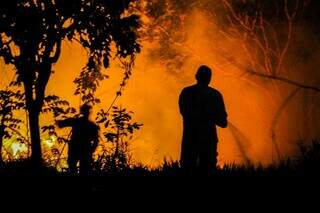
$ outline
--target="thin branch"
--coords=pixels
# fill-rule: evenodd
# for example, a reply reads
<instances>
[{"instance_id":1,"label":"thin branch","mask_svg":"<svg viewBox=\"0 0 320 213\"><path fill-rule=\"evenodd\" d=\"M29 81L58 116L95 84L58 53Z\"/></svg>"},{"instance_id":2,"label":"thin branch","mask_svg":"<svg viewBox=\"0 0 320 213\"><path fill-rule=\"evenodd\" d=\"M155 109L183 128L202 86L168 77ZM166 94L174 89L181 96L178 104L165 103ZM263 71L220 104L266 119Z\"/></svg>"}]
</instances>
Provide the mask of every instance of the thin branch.
<instances>
[{"instance_id":1,"label":"thin branch","mask_svg":"<svg viewBox=\"0 0 320 213\"><path fill-rule=\"evenodd\" d=\"M234 19L238 21L243 28L244 26L244 29L250 32L251 30L252 32L252 28L248 27L241 19L236 13L232 7L227 0L223 0L224 5L225 5L232 15Z\"/></svg>"},{"instance_id":2,"label":"thin branch","mask_svg":"<svg viewBox=\"0 0 320 213\"><path fill-rule=\"evenodd\" d=\"M11 127L6 127L8 128L13 132L20 136L25 142L29 143L30 141L17 130Z\"/></svg>"},{"instance_id":3,"label":"thin branch","mask_svg":"<svg viewBox=\"0 0 320 213\"><path fill-rule=\"evenodd\" d=\"M263 21L265 25L266 24L268 26L272 33L272 36L275 43L276 49L277 50L273 51L273 54L278 57L279 57L280 53L280 47L279 43L280 43L278 38L278 34L275 28L271 23L264 19Z\"/></svg>"},{"instance_id":4,"label":"thin branch","mask_svg":"<svg viewBox=\"0 0 320 213\"><path fill-rule=\"evenodd\" d=\"M284 83L286 83L295 86L305 89L307 89L315 91L320 92L320 88L318 87L306 85L299 82L288 79L283 77L270 75L265 74L256 72L254 71L246 71L246 73L251 74L256 76L270 79L280 81Z\"/></svg>"},{"instance_id":5,"label":"thin branch","mask_svg":"<svg viewBox=\"0 0 320 213\"><path fill-rule=\"evenodd\" d=\"M260 11L259 24L259 26L262 33L262 35L264 42L265 46L264 49L264 53L265 69L270 73L272 73L272 67L270 59L271 54L269 53L271 52L270 49L269 41L267 37L264 24L262 14Z\"/></svg>"},{"instance_id":6,"label":"thin branch","mask_svg":"<svg viewBox=\"0 0 320 213\"><path fill-rule=\"evenodd\" d=\"M278 64L276 70L274 74L278 74L281 70L285 56L288 51L292 38L292 34L293 26L292 20L288 20L288 31L287 40L285 44L284 48L283 48L279 58Z\"/></svg>"},{"instance_id":7,"label":"thin branch","mask_svg":"<svg viewBox=\"0 0 320 213\"><path fill-rule=\"evenodd\" d=\"M288 20L292 21L296 16L298 11L299 5L299 0L296 0L296 2L294 10L291 15L289 11L288 0L285 0L285 9L284 7L285 11L285 14Z\"/></svg>"},{"instance_id":8,"label":"thin branch","mask_svg":"<svg viewBox=\"0 0 320 213\"><path fill-rule=\"evenodd\" d=\"M248 144L248 140L240 130L234 125L229 121L228 123L231 133L235 140L237 147L238 147L242 157L246 164L246 165L250 165L251 163L248 153L247 149L246 144Z\"/></svg>"},{"instance_id":9,"label":"thin branch","mask_svg":"<svg viewBox=\"0 0 320 213\"><path fill-rule=\"evenodd\" d=\"M278 160L281 160L281 154L280 150L278 146L277 139L276 130L282 113L290 102L298 93L301 89L301 87L299 87L297 88L289 94L289 95L283 102L279 107L275 114L275 115L271 124L271 131L270 129L271 134L272 142L276 150Z\"/></svg>"},{"instance_id":10,"label":"thin branch","mask_svg":"<svg viewBox=\"0 0 320 213\"><path fill-rule=\"evenodd\" d=\"M281 70L283 63L285 57L287 53L292 39L293 29L293 21L297 14L298 9L299 5L299 0L296 1L296 4L294 10L292 14L290 14L288 6L288 0L285 0L285 8L284 8L287 20L288 20L288 30L287 39L284 48L283 48L279 58L278 64L276 70L274 74L278 74Z\"/></svg>"}]
</instances>

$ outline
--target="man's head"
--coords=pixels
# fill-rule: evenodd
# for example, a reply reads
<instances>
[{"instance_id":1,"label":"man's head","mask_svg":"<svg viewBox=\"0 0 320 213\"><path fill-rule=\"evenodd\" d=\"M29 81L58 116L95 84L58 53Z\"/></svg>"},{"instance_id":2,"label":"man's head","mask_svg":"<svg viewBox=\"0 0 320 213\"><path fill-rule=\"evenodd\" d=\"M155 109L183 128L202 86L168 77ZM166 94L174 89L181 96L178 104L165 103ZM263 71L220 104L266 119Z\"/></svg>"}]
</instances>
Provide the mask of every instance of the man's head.
<instances>
[{"instance_id":1,"label":"man's head","mask_svg":"<svg viewBox=\"0 0 320 213\"><path fill-rule=\"evenodd\" d=\"M87 104L83 104L80 108L80 112L84 117L88 118L91 112L92 107L91 106Z\"/></svg>"},{"instance_id":2,"label":"man's head","mask_svg":"<svg viewBox=\"0 0 320 213\"><path fill-rule=\"evenodd\" d=\"M201 66L200 66L196 74L196 76L195 76L198 83L201 84L209 85L210 81L211 81L212 73L211 69L207 66L203 65Z\"/></svg>"}]
</instances>

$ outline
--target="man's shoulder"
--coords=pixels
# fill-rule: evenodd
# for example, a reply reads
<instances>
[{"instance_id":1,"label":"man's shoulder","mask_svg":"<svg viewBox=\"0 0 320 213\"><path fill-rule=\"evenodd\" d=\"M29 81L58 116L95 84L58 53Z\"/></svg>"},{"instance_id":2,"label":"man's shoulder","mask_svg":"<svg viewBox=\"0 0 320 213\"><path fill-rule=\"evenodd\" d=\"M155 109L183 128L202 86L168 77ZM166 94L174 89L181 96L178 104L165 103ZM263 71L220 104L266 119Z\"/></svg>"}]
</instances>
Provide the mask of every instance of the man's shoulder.
<instances>
[{"instance_id":1,"label":"man's shoulder","mask_svg":"<svg viewBox=\"0 0 320 213\"><path fill-rule=\"evenodd\" d=\"M195 84L196 85L191 85L184 88L183 88L182 92L188 92L193 91L197 89L197 85Z\"/></svg>"},{"instance_id":2,"label":"man's shoulder","mask_svg":"<svg viewBox=\"0 0 320 213\"><path fill-rule=\"evenodd\" d=\"M208 87L210 92L211 93L216 96L222 97L222 93L216 89L212 87Z\"/></svg>"},{"instance_id":3,"label":"man's shoulder","mask_svg":"<svg viewBox=\"0 0 320 213\"><path fill-rule=\"evenodd\" d=\"M93 128L99 128L99 126L93 121L89 119L82 117L78 118L74 121L80 122L78 123L80 124L92 127Z\"/></svg>"},{"instance_id":4,"label":"man's shoulder","mask_svg":"<svg viewBox=\"0 0 320 213\"><path fill-rule=\"evenodd\" d=\"M184 88L183 87L183 91L185 91L190 90L195 88L195 85L191 85L189 86L188 86Z\"/></svg>"},{"instance_id":5,"label":"man's shoulder","mask_svg":"<svg viewBox=\"0 0 320 213\"><path fill-rule=\"evenodd\" d=\"M101 128L98 126L100 125L98 125L94 122L90 120L89 119L89 124L90 124L92 128L97 129Z\"/></svg>"},{"instance_id":6,"label":"man's shoulder","mask_svg":"<svg viewBox=\"0 0 320 213\"><path fill-rule=\"evenodd\" d=\"M183 93L196 93L200 90L203 91L203 89L204 89L210 93L208 94L210 94L217 97L222 97L222 93L216 89L212 87L208 86L209 87L201 87L201 89L199 89L200 87L196 84L194 85L188 86L183 89L182 92Z\"/></svg>"}]
</instances>

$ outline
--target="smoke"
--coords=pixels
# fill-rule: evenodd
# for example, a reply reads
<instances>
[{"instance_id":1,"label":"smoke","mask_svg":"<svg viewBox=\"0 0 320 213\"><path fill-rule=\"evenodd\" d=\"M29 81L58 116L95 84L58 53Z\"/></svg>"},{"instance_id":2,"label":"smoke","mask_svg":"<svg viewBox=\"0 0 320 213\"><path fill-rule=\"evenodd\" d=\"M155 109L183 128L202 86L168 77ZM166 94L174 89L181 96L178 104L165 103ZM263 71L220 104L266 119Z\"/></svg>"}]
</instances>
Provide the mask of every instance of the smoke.
<instances>
[{"instance_id":1,"label":"smoke","mask_svg":"<svg viewBox=\"0 0 320 213\"><path fill-rule=\"evenodd\" d=\"M142 53L137 57L135 69L123 95L117 103L122 105L135 112L134 120L144 123L143 128L137 134L131 144L134 161L154 166L161 163L165 157L179 160L182 131L182 122L177 103L181 89L195 82L194 77L195 72L200 64L206 64L212 67L214 71L213 81L211 85L221 91L225 100L230 122L232 123L228 129L219 129L219 163L245 163L252 162L267 163L277 159L277 152L272 140L271 128L275 128L278 145L282 155L289 154L294 148L293 141L311 133L309 128L307 133L300 129L298 136L299 123L310 123L301 118L305 104L301 99L309 96L311 92L302 93L282 110L277 116L277 125L272 124L277 111L283 100L294 87L281 83L276 83L281 94L277 94L273 87L275 82L248 75L241 75L245 71L235 63L246 65L248 60L241 48L239 40L231 40L223 36L219 31L219 23L208 18L207 15L196 9L189 11L184 21L185 37L175 44L169 43L167 47L173 49L176 54L172 54L172 49L161 49L160 43L142 42L143 48ZM73 95L74 87L71 83L64 84L72 81L85 62L86 54L81 48L65 43L62 60L54 67L57 71L50 84L48 90L59 94L67 99ZM102 84L97 93L102 100L102 104L96 107L105 107L111 103L122 77L122 72L117 63L113 63L110 69L104 71L111 77ZM313 102L314 109L308 109L311 114L316 109L317 95L313 93L313 98L309 97ZM163 58L163 54L178 56L177 60L167 60L168 58ZM312 77L306 77L300 72L296 73L306 81ZM304 68L314 66L313 61L309 61ZM78 101L71 97L73 104L77 105ZM305 46L300 43L300 48Z\"/></svg>"},{"instance_id":2,"label":"smoke","mask_svg":"<svg viewBox=\"0 0 320 213\"><path fill-rule=\"evenodd\" d=\"M123 106L134 112L133 120L143 123L142 129L137 132L130 145L135 162L140 162L152 166L160 165L165 157L179 160L182 131L182 121L178 107L178 97L183 88L195 83L194 74L198 67L203 64L209 65L214 71L213 79L211 86L216 88L223 94L230 124L228 129L218 129L219 142L218 147L220 165L227 163L269 163L277 159L277 148L282 156L294 154L296 149L296 140L309 140L319 137L318 127L320 119L320 97L319 92L303 89L292 95L298 87L276 80L272 80L249 74L244 74L251 65L249 58L242 45L245 38L234 34L230 31L226 34L228 27L225 19L220 16L225 15L221 5L221 1L216 1L211 14L203 10L203 5L211 1L199 1L199 4L185 4L183 11L171 12L180 8L176 6L169 12L178 18L174 25L165 21L167 25L161 26L160 37L152 34L153 40L147 39L142 41L142 52L137 57L133 74L121 97L115 104ZM318 36L305 23L295 22L293 36L283 68L282 76L299 83L316 86L320 81L319 62L320 46ZM70 101L73 106L79 106L79 99L73 95L75 88L72 82L86 62L87 53L75 43L64 42L60 61L54 67L55 73L49 83L46 94L56 94ZM122 78L122 71L117 62L113 62L110 68L103 72L111 77L104 81L97 92L103 102L94 109L106 108L113 100ZM250 53L257 59L261 58L261 53L252 47ZM286 24L280 24L276 26L286 29Z\"/></svg>"},{"instance_id":3,"label":"smoke","mask_svg":"<svg viewBox=\"0 0 320 213\"><path fill-rule=\"evenodd\" d=\"M175 16L178 20L173 23L163 22L168 25L163 27L158 19L154 20L160 23L163 32L157 44L144 43L144 51L139 57L137 65L137 72L143 72L144 83L135 85L138 97L147 97L143 93L149 81L153 84L147 87L149 97L143 100L137 110L137 114L140 109L145 113L141 116L142 122L144 118L151 129L148 129L149 141L157 147L159 159L169 155L177 160L179 156L181 137L181 120L176 103L179 93L183 87L194 83L194 73L200 64L206 64L212 67L214 71L212 86L223 92L231 124L227 130L219 129L219 163L270 163L284 156L289 156L295 153L297 147L295 142L302 139L307 141L320 136L317 128L319 112L316 106L319 102L318 92L302 88L278 79L273 80L259 76L244 74L251 66L251 62L261 63L262 53L256 49L253 45L247 49L254 58L249 58L243 46L244 37L240 35L226 34L227 23L216 12L214 16L203 11L200 4L194 4L192 8L177 11ZM320 73L316 71L319 64L315 58L319 56L319 41L305 23L297 21L294 25L292 36L281 70L280 76L295 83L312 86L318 85ZM279 34L280 47L284 47L287 28L287 22L281 21L275 25ZM146 73L152 72L151 77Z\"/></svg>"}]
</instances>

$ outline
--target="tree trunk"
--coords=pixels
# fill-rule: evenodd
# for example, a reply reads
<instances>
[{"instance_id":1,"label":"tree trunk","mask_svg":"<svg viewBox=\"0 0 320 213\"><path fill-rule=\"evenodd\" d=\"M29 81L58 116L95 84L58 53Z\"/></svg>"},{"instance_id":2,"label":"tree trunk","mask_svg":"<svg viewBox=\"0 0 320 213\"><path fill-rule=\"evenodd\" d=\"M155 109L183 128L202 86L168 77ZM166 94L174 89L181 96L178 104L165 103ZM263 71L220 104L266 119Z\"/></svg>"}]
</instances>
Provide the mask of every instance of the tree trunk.
<instances>
[{"instance_id":1,"label":"tree trunk","mask_svg":"<svg viewBox=\"0 0 320 213\"><path fill-rule=\"evenodd\" d=\"M40 133L39 116L40 112L36 109L31 108L31 109L28 110L29 114L30 135L31 137L31 151L32 149L31 157L32 163L37 166L41 166L42 162L42 157L41 144Z\"/></svg>"},{"instance_id":2,"label":"tree trunk","mask_svg":"<svg viewBox=\"0 0 320 213\"><path fill-rule=\"evenodd\" d=\"M40 132L39 117L41 108L40 107L36 100L33 99L33 92L32 87L28 80L24 82L25 91L25 95L26 97L25 102L28 113L29 124L29 128L31 140L31 161L34 167L40 167L42 163L42 156L41 147Z\"/></svg>"},{"instance_id":3,"label":"tree trunk","mask_svg":"<svg viewBox=\"0 0 320 213\"><path fill-rule=\"evenodd\" d=\"M3 143L3 135L0 135L0 167L3 163L2 153Z\"/></svg>"},{"instance_id":4,"label":"tree trunk","mask_svg":"<svg viewBox=\"0 0 320 213\"><path fill-rule=\"evenodd\" d=\"M3 140L5 132L5 129L3 124L1 124L0 127L0 167L3 163L2 153L3 145Z\"/></svg>"},{"instance_id":5,"label":"tree trunk","mask_svg":"<svg viewBox=\"0 0 320 213\"><path fill-rule=\"evenodd\" d=\"M25 102L27 110L29 114L29 120L31 143L31 158L32 164L36 167L40 167L42 164L42 154L41 147L40 130L39 117L43 104L45 96L45 91L47 84L49 80L52 69L52 60L50 54L52 51L55 44L53 41L50 45L45 48L45 52L41 63L37 62L38 61L32 59L30 64L30 55L19 56L27 61L23 61L18 68L18 72L22 78L25 92ZM57 58L60 54L60 46L58 46L58 51L55 56ZM41 70L38 73L34 70L39 69ZM20 52L24 53L28 52L28 50Z\"/></svg>"}]
</instances>

